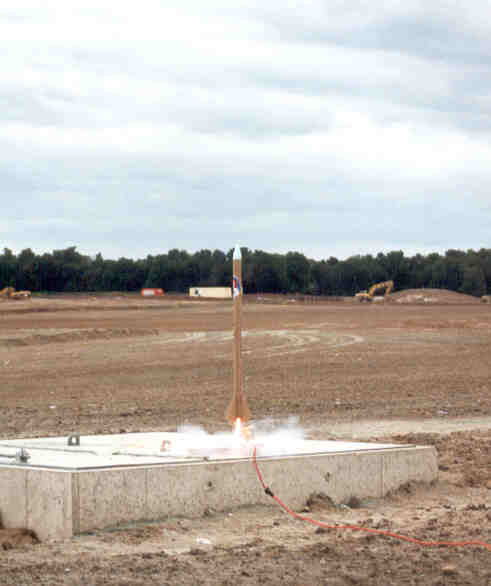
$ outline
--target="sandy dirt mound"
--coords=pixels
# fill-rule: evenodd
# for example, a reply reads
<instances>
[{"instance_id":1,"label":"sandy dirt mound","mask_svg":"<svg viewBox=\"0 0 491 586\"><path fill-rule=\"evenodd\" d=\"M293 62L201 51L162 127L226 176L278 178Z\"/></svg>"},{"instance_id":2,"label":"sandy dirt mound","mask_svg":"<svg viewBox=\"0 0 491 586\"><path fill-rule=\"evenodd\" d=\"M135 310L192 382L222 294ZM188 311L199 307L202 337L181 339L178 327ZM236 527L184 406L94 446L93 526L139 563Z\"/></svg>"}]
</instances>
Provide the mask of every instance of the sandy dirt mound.
<instances>
[{"instance_id":1,"label":"sandy dirt mound","mask_svg":"<svg viewBox=\"0 0 491 586\"><path fill-rule=\"evenodd\" d=\"M420 303L424 304L428 303L445 304L459 304L478 303L480 299L470 295L459 293L444 289L437 289L429 288L427 289L410 289L401 291L391 294L390 298L397 303Z\"/></svg>"}]
</instances>

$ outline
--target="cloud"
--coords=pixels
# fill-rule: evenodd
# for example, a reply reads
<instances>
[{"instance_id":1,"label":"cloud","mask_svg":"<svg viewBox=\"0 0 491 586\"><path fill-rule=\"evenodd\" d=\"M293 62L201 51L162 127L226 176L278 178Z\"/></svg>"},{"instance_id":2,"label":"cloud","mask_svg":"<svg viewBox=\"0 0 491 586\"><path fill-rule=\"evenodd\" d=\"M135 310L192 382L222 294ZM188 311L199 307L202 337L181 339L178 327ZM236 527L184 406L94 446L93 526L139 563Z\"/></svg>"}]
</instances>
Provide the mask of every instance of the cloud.
<instances>
[{"instance_id":1,"label":"cloud","mask_svg":"<svg viewBox=\"0 0 491 586\"><path fill-rule=\"evenodd\" d=\"M76 244L91 255L100 250L106 256L144 256L176 247L191 251L206 248L228 250L238 239L249 247L275 251L299 250L319 258L394 249L422 251L489 246L488 230L491 93L489 23L483 18L485 3L365 2L361 1L241 2L183 0L177 4L147 1L143 6L123 1L102 10L100 2L67 2L32 1L0 8L0 51L3 69L0 90L0 179L4 219L0 233L3 243L17 251L28 246L42 251Z\"/></svg>"}]
</instances>

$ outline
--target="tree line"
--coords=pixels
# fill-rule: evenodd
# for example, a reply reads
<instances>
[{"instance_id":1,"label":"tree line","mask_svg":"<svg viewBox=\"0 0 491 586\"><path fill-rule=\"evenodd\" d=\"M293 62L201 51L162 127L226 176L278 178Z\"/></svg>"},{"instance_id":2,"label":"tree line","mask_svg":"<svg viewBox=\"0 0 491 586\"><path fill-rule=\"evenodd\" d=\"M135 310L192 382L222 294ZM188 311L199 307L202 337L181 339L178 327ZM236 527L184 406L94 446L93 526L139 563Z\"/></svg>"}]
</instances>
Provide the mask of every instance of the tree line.
<instances>
[{"instance_id":1,"label":"tree line","mask_svg":"<svg viewBox=\"0 0 491 586\"><path fill-rule=\"evenodd\" d=\"M396 290L415 288L440 288L480 296L491 292L491 249L461 251L451 249L442 254L436 253L406 257L402 251L353 256L341 261L334 257L319 261L309 259L299 251L280 254L242 248L244 292L249 293L297 293L315 295L351 296L375 283L389 279L394 281ZM232 251L202 250L191 254L183 250L173 249L166 253L135 260L123 257L117 260L105 259L100 253L93 257L82 254L74 246L37 255L29 247L16 255L6 247L0 257L0 287L13 286L19 290L30 290L34 292L65 292L136 291L144 287L160 287L169 292L187 292L191 286L231 286Z\"/></svg>"}]
</instances>

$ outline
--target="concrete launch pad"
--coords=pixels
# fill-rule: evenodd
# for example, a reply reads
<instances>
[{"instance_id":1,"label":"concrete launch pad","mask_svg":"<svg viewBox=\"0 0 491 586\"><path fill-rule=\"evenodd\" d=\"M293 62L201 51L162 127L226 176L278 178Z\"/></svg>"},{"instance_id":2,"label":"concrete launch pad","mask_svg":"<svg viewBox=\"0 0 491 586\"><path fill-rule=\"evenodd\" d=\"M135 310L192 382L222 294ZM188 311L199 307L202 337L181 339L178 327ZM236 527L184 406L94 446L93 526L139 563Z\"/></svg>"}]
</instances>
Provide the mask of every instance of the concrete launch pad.
<instances>
[{"instance_id":1,"label":"concrete launch pad","mask_svg":"<svg viewBox=\"0 0 491 586\"><path fill-rule=\"evenodd\" d=\"M320 441L265 435L248 442L228 434L158 432L99 436L80 436L0 441L0 514L4 527L24 527L34 530L40 539L65 539L77 534L135 521L153 520L170 516L198 516L208 509L220 511L253 504L272 504L271 500L262 490L252 463L252 451L256 445L258 463L267 484L292 508L300 508L312 493L326 493L336 504L352 498L380 497L409 481L432 482L438 475L436 450L432 447L333 441Z\"/></svg>"}]
</instances>

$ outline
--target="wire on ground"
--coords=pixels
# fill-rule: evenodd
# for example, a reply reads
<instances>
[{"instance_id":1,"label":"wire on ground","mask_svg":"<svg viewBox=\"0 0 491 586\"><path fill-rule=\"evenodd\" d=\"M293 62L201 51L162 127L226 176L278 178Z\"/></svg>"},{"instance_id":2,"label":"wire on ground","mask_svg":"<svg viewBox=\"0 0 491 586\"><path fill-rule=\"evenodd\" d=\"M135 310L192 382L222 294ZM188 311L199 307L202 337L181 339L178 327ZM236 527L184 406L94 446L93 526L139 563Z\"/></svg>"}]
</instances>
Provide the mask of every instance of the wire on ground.
<instances>
[{"instance_id":1,"label":"wire on ground","mask_svg":"<svg viewBox=\"0 0 491 586\"><path fill-rule=\"evenodd\" d=\"M403 541L422 546L431 547L459 547L470 546L483 547L491 551L491 544L483 541L462 541L458 542L446 541L426 541L388 531L355 525L333 525L307 517L295 512L284 503L276 496L265 482L257 462L256 453L256 447L253 448L253 464L260 482L266 494L274 499L282 509L284 509L288 514L297 519L328 530L346 530L359 531L383 536Z\"/></svg>"}]
</instances>

